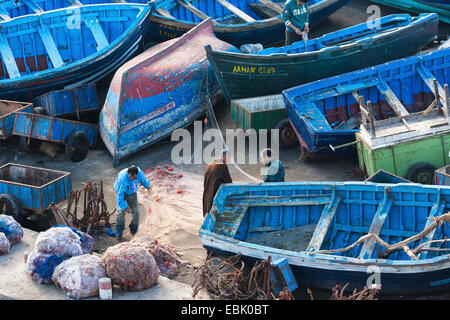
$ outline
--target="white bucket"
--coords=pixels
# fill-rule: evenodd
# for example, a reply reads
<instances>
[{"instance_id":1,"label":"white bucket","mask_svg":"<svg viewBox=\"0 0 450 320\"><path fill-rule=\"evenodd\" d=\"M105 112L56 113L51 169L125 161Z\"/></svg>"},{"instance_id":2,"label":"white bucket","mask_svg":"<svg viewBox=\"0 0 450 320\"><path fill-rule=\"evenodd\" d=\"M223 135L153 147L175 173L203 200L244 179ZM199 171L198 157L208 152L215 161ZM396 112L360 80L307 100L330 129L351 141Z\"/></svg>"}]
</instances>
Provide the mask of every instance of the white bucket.
<instances>
[{"instance_id":1,"label":"white bucket","mask_svg":"<svg viewBox=\"0 0 450 320\"><path fill-rule=\"evenodd\" d=\"M99 295L100 299L105 300L111 300L112 298L112 288L111 279L106 277L99 279Z\"/></svg>"}]
</instances>

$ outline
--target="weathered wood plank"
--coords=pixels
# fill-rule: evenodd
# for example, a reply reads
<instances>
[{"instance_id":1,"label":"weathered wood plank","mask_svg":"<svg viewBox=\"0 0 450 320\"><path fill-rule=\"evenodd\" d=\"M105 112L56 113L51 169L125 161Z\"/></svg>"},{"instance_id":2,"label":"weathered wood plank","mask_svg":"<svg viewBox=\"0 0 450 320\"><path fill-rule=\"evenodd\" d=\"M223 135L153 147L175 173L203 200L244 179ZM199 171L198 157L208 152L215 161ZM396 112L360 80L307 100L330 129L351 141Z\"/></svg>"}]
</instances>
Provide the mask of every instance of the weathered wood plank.
<instances>
[{"instance_id":1,"label":"weathered wood plank","mask_svg":"<svg viewBox=\"0 0 450 320\"><path fill-rule=\"evenodd\" d=\"M64 66L64 63L61 57L53 38L48 28L43 29L40 25L37 29L41 37L47 52L54 68L58 68Z\"/></svg>"},{"instance_id":2,"label":"weathered wood plank","mask_svg":"<svg viewBox=\"0 0 450 320\"><path fill-rule=\"evenodd\" d=\"M436 202L433 206L430 212L429 217L435 217L439 216L443 214L445 209L446 203L445 201L441 201L440 195L439 191L438 194ZM424 243L433 240L436 230L435 228L432 232L430 232L427 236L422 239L421 243ZM427 258L428 252L422 252L418 254L419 259L423 259ZM433 222L433 221L434 220L428 219L424 228L425 229L430 226ZM430 248L432 244L427 244L429 245L424 246L425 249Z\"/></svg>"},{"instance_id":3,"label":"weathered wood plank","mask_svg":"<svg viewBox=\"0 0 450 320\"><path fill-rule=\"evenodd\" d=\"M14 78L20 77L20 73L14 57L10 46L6 38L1 34L0 35L0 52L2 56L5 66L11 79Z\"/></svg>"},{"instance_id":4,"label":"weathered wood plank","mask_svg":"<svg viewBox=\"0 0 450 320\"><path fill-rule=\"evenodd\" d=\"M22 2L34 12L36 13L40 13L44 12L44 10L32 0L22 0Z\"/></svg>"},{"instance_id":5,"label":"weathered wood plank","mask_svg":"<svg viewBox=\"0 0 450 320\"><path fill-rule=\"evenodd\" d=\"M306 252L311 252L319 250L323 242L327 232L336 212L338 205L340 204L341 198L340 196L334 196L331 202L325 206L320 219L315 229L314 233L306 250Z\"/></svg>"},{"instance_id":6,"label":"weathered wood plank","mask_svg":"<svg viewBox=\"0 0 450 320\"><path fill-rule=\"evenodd\" d=\"M211 17L205 14L190 3L184 0L179 0L178 2L180 5L188 10L199 18L203 20L206 20Z\"/></svg>"},{"instance_id":7,"label":"weathered wood plank","mask_svg":"<svg viewBox=\"0 0 450 320\"><path fill-rule=\"evenodd\" d=\"M109 45L109 41L108 41L104 32L98 20L89 19L84 21L86 25L91 31L96 41L97 45L97 51L101 50Z\"/></svg>"},{"instance_id":8,"label":"weathered wood plank","mask_svg":"<svg viewBox=\"0 0 450 320\"><path fill-rule=\"evenodd\" d=\"M287 206L310 205L320 205L327 204L331 201L331 197L327 196L306 198L304 197L291 197L268 196L258 199L259 198L236 199L230 198L227 202L228 206L240 205L251 206L260 206L264 207L271 206Z\"/></svg>"},{"instance_id":9,"label":"weathered wood plank","mask_svg":"<svg viewBox=\"0 0 450 320\"><path fill-rule=\"evenodd\" d=\"M246 22L255 22L256 20L251 17L244 12L240 9L225 0L215 0L218 2L223 6L240 18Z\"/></svg>"},{"instance_id":10,"label":"weathered wood plank","mask_svg":"<svg viewBox=\"0 0 450 320\"><path fill-rule=\"evenodd\" d=\"M435 88L434 87L434 82L435 78L431 72L425 67L421 64L416 68L416 70L419 75L424 81L431 91L434 92ZM440 102L441 100L442 105L445 105L444 97L445 95L444 89L438 84L438 89L440 97Z\"/></svg>"},{"instance_id":11,"label":"weathered wood plank","mask_svg":"<svg viewBox=\"0 0 450 320\"><path fill-rule=\"evenodd\" d=\"M159 14L165 17L173 19L177 19L171 15L166 9L162 8L158 8L157 7L156 12Z\"/></svg>"},{"instance_id":12,"label":"weathered wood plank","mask_svg":"<svg viewBox=\"0 0 450 320\"><path fill-rule=\"evenodd\" d=\"M385 81L385 80L380 77L379 76L379 81L381 81L377 85L378 90L380 91L386 100L386 101L397 115L398 116L404 116L409 114L409 113L400 101L396 96L395 94Z\"/></svg>"}]
</instances>

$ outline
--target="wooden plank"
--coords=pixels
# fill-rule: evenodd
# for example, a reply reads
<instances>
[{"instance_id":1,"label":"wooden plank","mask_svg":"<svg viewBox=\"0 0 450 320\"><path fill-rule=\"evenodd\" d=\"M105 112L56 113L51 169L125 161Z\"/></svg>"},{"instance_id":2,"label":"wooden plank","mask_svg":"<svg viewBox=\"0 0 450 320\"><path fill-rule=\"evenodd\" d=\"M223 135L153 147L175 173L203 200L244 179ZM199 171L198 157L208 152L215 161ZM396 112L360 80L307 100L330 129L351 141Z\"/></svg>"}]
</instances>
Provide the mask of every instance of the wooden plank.
<instances>
[{"instance_id":1,"label":"wooden plank","mask_svg":"<svg viewBox=\"0 0 450 320\"><path fill-rule=\"evenodd\" d=\"M11 20L11 17L10 17L8 12L2 7L0 7L0 19L5 20L3 21Z\"/></svg>"},{"instance_id":2,"label":"wooden plank","mask_svg":"<svg viewBox=\"0 0 450 320\"><path fill-rule=\"evenodd\" d=\"M91 31L97 43L97 51L101 50L109 45L109 41L108 41L104 32L98 20L97 19L93 20L89 19L90 20L85 20L84 22L86 25Z\"/></svg>"},{"instance_id":3,"label":"wooden plank","mask_svg":"<svg viewBox=\"0 0 450 320\"><path fill-rule=\"evenodd\" d=\"M248 206L254 206L252 207L260 206L264 207L271 206L288 206L311 205L317 205L330 204L331 198L326 196L314 198L306 198L284 197L280 197L276 196L272 197L267 197L260 199L238 199L234 200L229 198L226 205L233 206L243 205Z\"/></svg>"},{"instance_id":4,"label":"wooden plank","mask_svg":"<svg viewBox=\"0 0 450 320\"><path fill-rule=\"evenodd\" d=\"M448 114L450 106L450 97L448 84L444 84L444 97L445 103L443 111L444 117L445 117L448 122L449 120L449 114Z\"/></svg>"},{"instance_id":5,"label":"wooden plank","mask_svg":"<svg viewBox=\"0 0 450 320\"><path fill-rule=\"evenodd\" d=\"M272 10L278 13L278 14L282 14L282 12L283 8L273 2L269 0L257 0L261 3Z\"/></svg>"},{"instance_id":6,"label":"wooden plank","mask_svg":"<svg viewBox=\"0 0 450 320\"><path fill-rule=\"evenodd\" d=\"M256 20L251 17L244 12L227 1L225 0L215 0L218 2L223 6L240 18L246 22L255 22Z\"/></svg>"},{"instance_id":7,"label":"wooden plank","mask_svg":"<svg viewBox=\"0 0 450 320\"><path fill-rule=\"evenodd\" d=\"M157 8L156 10L158 14L160 14L162 16L173 19L177 19L171 15L166 9L162 8Z\"/></svg>"},{"instance_id":8,"label":"wooden plank","mask_svg":"<svg viewBox=\"0 0 450 320\"><path fill-rule=\"evenodd\" d=\"M8 42L5 37L1 34L0 35L0 50L3 60L4 63L9 75L9 78L15 78L20 77L20 73L14 57L10 46Z\"/></svg>"},{"instance_id":9,"label":"wooden plank","mask_svg":"<svg viewBox=\"0 0 450 320\"><path fill-rule=\"evenodd\" d=\"M40 13L44 12L44 10L32 0L22 0L22 2L34 12L36 13Z\"/></svg>"},{"instance_id":10,"label":"wooden plank","mask_svg":"<svg viewBox=\"0 0 450 320\"><path fill-rule=\"evenodd\" d=\"M387 193L385 193L385 197L378 207L374 217L368 233L372 233L378 235L379 235L381 231L387 216L392 206L393 202L393 198L388 198ZM358 258L361 259L370 259L376 244L375 240L369 239L364 242L362 249Z\"/></svg>"},{"instance_id":11,"label":"wooden plank","mask_svg":"<svg viewBox=\"0 0 450 320\"><path fill-rule=\"evenodd\" d=\"M55 43L49 29L45 27L45 29L38 25L37 29L41 37L48 54L54 68L58 68L64 66L64 63L62 59Z\"/></svg>"},{"instance_id":12,"label":"wooden plank","mask_svg":"<svg viewBox=\"0 0 450 320\"><path fill-rule=\"evenodd\" d=\"M400 101L396 96L395 94L385 81L385 80L380 77L378 77L379 81L381 81L377 85L378 90L380 91L386 100L386 101L397 115L398 116L404 116L409 114L409 113Z\"/></svg>"},{"instance_id":13,"label":"wooden plank","mask_svg":"<svg viewBox=\"0 0 450 320\"><path fill-rule=\"evenodd\" d=\"M206 20L210 18L209 16L205 14L201 11L195 7L190 3L184 0L179 0L178 2L180 5L188 10L199 18L203 20Z\"/></svg>"},{"instance_id":14,"label":"wooden plank","mask_svg":"<svg viewBox=\"0 0 450 320\"><path fill-rule=\"evenodd\" d=\"M439 190L437 194L437 199L430 212L429 217L435 217L439 216L443 214L446 206L446 202L445 201L441 201L440 192ZM436 229L433 230L433 231L429 233L426 237L424 237L420 243L424 243L433 240L435 233ZM419 259L426 259L427 257L428 252L421 252L418 256ZM424 229L425 229L431 225L434 221L430 219L427 219L427 221ZM432 244L427 244L429 245L424 246L425 249L430 248Z\"/></svg>"},{"instance_id":15,"label":"wooden plank","mask_svg":"<svg viewBox=\"0 0 450 320\"><path fill-rule=\"evenodd\" d=\"M340 196L336 197L333 193L332 201L326 205L323 211L320 219L315 229L314 233L306 250L306 252L311 252L319 250L323 242L327 232L336 212L338 206L341 200Z\"/></svg>"}]
</instances>

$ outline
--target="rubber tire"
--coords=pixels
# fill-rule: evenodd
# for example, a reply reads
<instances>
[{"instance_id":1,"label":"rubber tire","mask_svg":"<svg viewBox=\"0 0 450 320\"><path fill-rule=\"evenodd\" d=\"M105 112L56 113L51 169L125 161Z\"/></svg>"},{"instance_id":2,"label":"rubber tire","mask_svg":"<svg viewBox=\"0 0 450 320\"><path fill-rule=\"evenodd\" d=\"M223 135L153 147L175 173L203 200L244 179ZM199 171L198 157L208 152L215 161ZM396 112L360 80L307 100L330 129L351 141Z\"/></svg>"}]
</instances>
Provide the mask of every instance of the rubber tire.
<instances>
[{"instance_id":1,"label":"rubber tire","mask_svg":"<svg viewBox=\"0 0 450 320\"><path fill-rule=\"evenodd\" d=\"M79 131L74 131L68 136L66 143L65 154L71 161L75 162L79 162L86 158L89 148L89 143L87 135L83 132Z\"/></svg>"},{"instance_id":2,"label":"rubber tire","mask_svg":"<svg viewBox=\"0 0 450 320\"><path fill-rule=\"evenodd\" d=\"M411 181L412 182L424 184L432 184L434 179L434 174L436 169L437 168L432 165L428 163L424 162L422 162L414 165L409 168L407 175L407 179Z\"/></svg>"},{"instance_id":3,"label":"rubber tire","mask_svg":"<svg viewBox=\"0 0 450 320\"><path fill-rule=\"evenodd\" d=\"M5 194L0 194L0 214L4 214L3 209L4 205L6 205L6 214L12 216L18 223L23 217L23 206L21 201L14 196L10 194L4 193Z\"/></svg>"},{"instance_id":4,"label":"rubber tire","mask_svg":"<svg viewBox=\"0 0 450 320\"><path fill-rule=\"evenodd\" d=\"M279 130L279 134L280 140L279 139L280 147L281 147L286 149L295 147L299 142L296 134L292 127L288 118L285 118L278 123L274 129L278 129ZM287 136L287 138L283 138L283 136Z\"/></svg>"}]
</instances>

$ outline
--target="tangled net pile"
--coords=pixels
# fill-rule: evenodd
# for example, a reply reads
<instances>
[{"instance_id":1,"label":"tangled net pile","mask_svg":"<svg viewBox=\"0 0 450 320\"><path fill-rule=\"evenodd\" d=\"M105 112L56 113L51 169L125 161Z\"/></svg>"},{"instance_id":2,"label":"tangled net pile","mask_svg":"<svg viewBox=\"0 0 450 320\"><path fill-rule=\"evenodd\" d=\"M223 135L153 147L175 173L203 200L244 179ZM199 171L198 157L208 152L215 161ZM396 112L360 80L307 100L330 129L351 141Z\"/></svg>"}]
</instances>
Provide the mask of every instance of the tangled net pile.
<instances>
[{"instance_id":1,"label":"tangled net pile","mask_svg":"<svg viewBox=\"0 0 450 320\"><path fill-rule=\"evenodd\" d=\"M154 258L162 276L172 278L177 275L180 266L189 264L188 262L184 262L181 260L176 252L176 249L171 248L170 246L161 244L157 239L149 235L142 235L134 238L130 243L140 246L149 252Z\"/></svg>"},{"instance_id":2,"label":"tangled net pile","mask_svg":"<svg viewBox=\"0 0 450 320\"><path fill-rule=\"evenodd\" d=\"M46 231L39 234L36 240L34 250L28 257L26 264L26 271L33 279L39 283L44 283L48 284L52 283L52 276L55 269L62 262L72 257L81 255L85 251L91 251L91 247L94 239L85 241L83 251L82 243L79 236L71 228L64 226L52 227ZM87 239L89 237L83 237Z\"/></svg>"},{"instance_id":3,"label":"tangled net pile","mask_svg":"<svg viewBox=\"0 0 450 320\"><path fill-rule=\"evenodd\" d=\"M65 261L58 265L53 273L52 278L53 282L59 286L71 297L79 299L98 295L99 291L99 279L107 276L106 272L102 264L101 258L90 254L85 254L73 257Z\"/></svg>"},{"instance_id":4,"label":"tangled net pile","mask_svg":"<svg viewBox=\"0 0 450 320\"><path fill-rule=\"evenodd\" d=\"M135 244L131 244L130 242L124 242L107 249L102 258L102 263L112 283L126 290L134 291L138 291L146 289L156 284L160 273L159 269L152 255L145 249Z\"/></svg>"},{"instance_id":5,"label":"tangled net pile","mask_svg":"<svg viewBox=\"0 0 450 320\"><path fill-rule=\"evenodd\" d=\"M8 215L0 214L0 255L5 254L9 252L11 246L19 242L23 237L23 230L20 225L20 224L16 222L14 218Z\"/></svg>"},{"instance_id":6,"label":"tangled net pile","mask_svg":"<svg viewBox=\"0 0 450 320\"><path fill-rule=\"evenodd\" d=\"M266 260L256 263L250 271L247 271L240 255L236 255L223 260L216 258L208 258L204 264L196 270L194 275L195 279L192 286L194 290L193 297L197 295L199 291L206 290L212 299L229 300L293 300L292 294L286 288L276 296L273 291L273 286L270 277L270 257Z\"/></svg>"}]
</instances>

